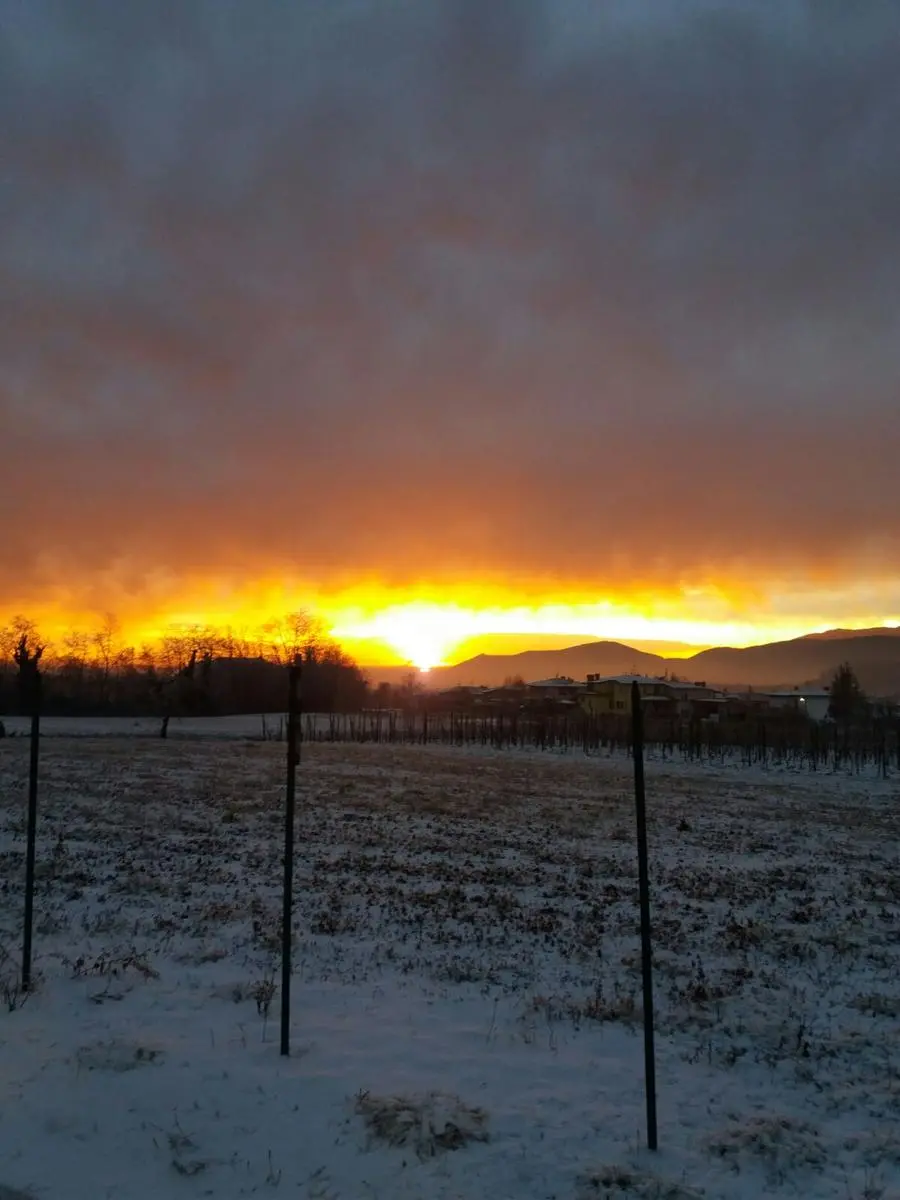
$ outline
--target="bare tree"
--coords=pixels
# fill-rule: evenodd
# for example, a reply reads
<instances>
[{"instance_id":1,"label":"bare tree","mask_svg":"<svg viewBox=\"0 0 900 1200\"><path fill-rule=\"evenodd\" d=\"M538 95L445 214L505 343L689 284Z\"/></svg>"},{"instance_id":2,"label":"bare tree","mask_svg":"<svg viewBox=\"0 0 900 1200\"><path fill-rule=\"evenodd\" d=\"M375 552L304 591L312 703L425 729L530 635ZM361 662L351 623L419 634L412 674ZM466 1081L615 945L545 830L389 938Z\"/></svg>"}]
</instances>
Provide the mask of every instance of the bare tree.
<instances>
[{"instance_id":1,"label":"bare tree","mask_svg":"<svg viewBox=\"0 0 900 1200\"><path fill-rule=\"evenodd\" d=\"M105 613L99 628L93 635L91 640L96 658L97 674L101 704L108 705L111 700L111 684L116 653L116 646L120 631L120 626L116 617L111 613Z\"/></svg>"},{"instance_id":2,"label":"bare tree","mask_svg":"<svg viewBox=\"0 0 900 1200\"><path fill-rule=\"evenodd\" d=\"M266 655L281 665L288 665L299 656L306 662L315 661L329 644L324 622L306 610L298 610L263 625L262 633L266 636Z\"/></svg>"},{"instance_id":3,"label":"bare tree","mask_svg":"<svg viewBox=\"0 0 900 1200\"><path fill-rule=\"evenodd\" d=\"M44 653L44 645L29 641L29 634L22 633L15 648L13 658L18 670L18 677L21 703L24 712L31 709L37 704L39 696L40 676L39 665Z\"/></svg>"},{"instance_id":4,"label":"bare tree","mask_svg":"<svg viewBox=\"0 0 900 1200\"><path fill-rule=\"evenodd\" d=\"M23 615L17 615L5 626L0 628L0 655L4 661L15 660L15 653L23 636L32 643L40 641L36 623Z\"/></svg>"}]
</instances>

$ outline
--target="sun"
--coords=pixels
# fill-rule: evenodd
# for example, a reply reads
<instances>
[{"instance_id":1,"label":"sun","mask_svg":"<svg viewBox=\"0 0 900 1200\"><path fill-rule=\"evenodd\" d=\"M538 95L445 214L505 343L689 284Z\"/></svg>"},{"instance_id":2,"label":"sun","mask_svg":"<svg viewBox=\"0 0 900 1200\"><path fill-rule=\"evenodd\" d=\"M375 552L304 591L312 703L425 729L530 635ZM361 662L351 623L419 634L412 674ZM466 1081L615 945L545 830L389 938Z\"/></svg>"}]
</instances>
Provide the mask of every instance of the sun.
<instances>
[{"instance_id":1,"label":"sun","mask_svg":"<svg viewBox=\"0 0 900 1200\"><path fill-rule=\"evenodd\" d=\"M429 672L433 668L441 665L449 643L446 638L442 638L438 632L425 626L421 627L414 624L398 623L397 627L385 629L381 636L390 644L397 654L423 673Z\"/></svg>"},{"instance_id":2,"label":"sun","mask_svg":"<svg viewBox=\"0 0 900 1200\"><path fill-rule=\"evenodd\" d=\"M414 602L390 607L363 621L338 625L332 632L338 639L363 637L378 640L390 647L397 657L424 673L444 664L448 655L466 634L453 611L435 604Z\"/></svg>"},{"instance_id":3,"label":"sun","mask_svg":"<svg viewBox=\"0 0 900 1200\"><path fill-rule=\"evenodd\" d=\"M492 639L514 635L522 639L537 635L570 636L573 643L590 638L608 639L640 647L642 643L678 643L678 651L688 655L694 647L707 647L718 644L742 646L801 636L805 627L770 624L762 628L735 617L733 602L716 591L704 593L696 589L687 597L637 596L627 600L592 601L580 597L570 603L519 604L512 607L479 602L463 603L435 591L426 597L386 604L381 595L361 596L352 604L334 606L329 613L330 634L366 665L403 665L425 672L483 653L510 652L494 646ZM698 610L685 617L683 606L689 602Z\"/></svg>"}]
</instances>

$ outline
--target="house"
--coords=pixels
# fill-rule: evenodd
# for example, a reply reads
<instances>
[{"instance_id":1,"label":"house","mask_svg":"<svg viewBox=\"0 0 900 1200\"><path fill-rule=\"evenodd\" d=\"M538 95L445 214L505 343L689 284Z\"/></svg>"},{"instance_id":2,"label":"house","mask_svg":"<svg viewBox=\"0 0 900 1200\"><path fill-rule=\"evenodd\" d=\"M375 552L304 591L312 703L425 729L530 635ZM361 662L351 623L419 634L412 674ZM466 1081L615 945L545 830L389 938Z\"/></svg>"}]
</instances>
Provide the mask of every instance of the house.
<instances>
[{"instance_id":1,"label":"house","mask_svg":"<svg viewBox=\"0 0 900 1200\"><path fill-rule=\"evenodd\" d=\"M527 684L508 683L499 687L487 688L482 694L477 702L481 706L497 711L513 712L521 708L526 700L527 690Z\"/></svg>"},{"instance_id":2,"label":"house","mask_svg":"<svg viewBox=\"0 0 900 1200\"><path fill-rule=\"evenodd\" d=\"M528 702L535 703L549 702L571 704L575 704L584 689L584 685L568 677L555 677L528 683L526 689L526 698Z\"/></svg>"},{"instance_id":3,"label":"house","mask_svg":"<svg viewBox=\"0 0 900 1200\"><path fill-rule=\"evenodd\" d=\"M743 724L757 721L765 715L768 706L764 698L754 693L729 692L724 694L720 714L720 720L733 724Z\"/></svg>"},{"instance_id":4,"label":"house","mask_svg":"<svg viewBox=\"0 0 900 1200\"><path fill-rule=\"evenodd\" d=\"M825 722L829 717L831 696L829 687L815 687L805 688L797 687L791 690L775 690L754 693L754 697L763 702L768 709L784 713L799 713L816 722Z\"/></svg>"},{"instance_id":5,"label":"house","mask_svg":"<svg viewBox=\"0 0 900 1200\"><path fill-rule=\"evenodd\" d=\"M460 685L449 688L439 690L429 694L426 699L426 707L433 711L467 711L481 704L489 689L483 686L471 685Z\"/></svg>"},{"instance_id":6,"label":"house","mask_svg":"<svg viewBox=\"0 0 900 1200\"><path fill-rule=\"evenodd\" d=\"M637 683L645 715L681 720L704 719L718 720L725 701L722 694L702 681L691 682L634 675L612 676L588 675L582 703L586 711L596 715L609 713L627 715L631 713L632 684Z\"/></svg>"},{"instance_id":7,"label":"house","mask_svg":"<svg viewBox=\"0 0 900 1200\"><path fill-rule=\"evenodd\" d=\"M676 702L677 716L683 720L707 720L718 721L725 707L726 700L724 694L715 688L709 687L705 681L690 682L678 680L664 680L663 685L666 692Z\"/></svg>"},{"instance_id":8,"label":"house","mask_svg":"<svg viewBox=\"0 0 900 1200\"><path fill-rule=\"evenodd\" d=\"M803 688L799 703L801 711L805 712L809 719L819 723L828 720L830 715L831 696L829 687L822 688Z\"/></svg>"},{"instance_id":9,"label":"house","mask_svg":"<svg viewBox=\"0 0 900 1200\"><path fill-rule=\"evenodd\" d=\"M671 697L663 689L663 681L650 677L635 675L607 676L589 673L581 699L582 708L591 715L603 715L610 714L627 715L631 713L632 684L637 683L645 711L649 712L666 704L671 705Z\"/></svg>"}]
</instances>

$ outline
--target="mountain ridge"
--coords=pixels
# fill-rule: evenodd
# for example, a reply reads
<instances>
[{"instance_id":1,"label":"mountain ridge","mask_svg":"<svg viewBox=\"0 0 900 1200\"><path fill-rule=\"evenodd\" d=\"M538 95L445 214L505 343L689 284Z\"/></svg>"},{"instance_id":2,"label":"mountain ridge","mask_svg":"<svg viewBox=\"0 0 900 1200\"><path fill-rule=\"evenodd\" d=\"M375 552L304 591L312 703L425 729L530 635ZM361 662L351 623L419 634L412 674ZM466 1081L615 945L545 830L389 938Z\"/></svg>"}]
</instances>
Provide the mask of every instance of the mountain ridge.
<instances>
[{"instance_id":1,"label":"mountain ridge","mask_svg":"<svg viewBox=\"0 0 900 1200\"><path fill-rule=\"evenodd\" d=\"M873 630L849 631L838 630L744 648L726 646L704 649L687 658L661 656L614 641L590 641L558 650L528 650L513 654L479 654L456 665L434 668L424 679L429 690L468 685L498 686L509 678L522 676L527 682L560 676L584 679L588 673L609 674L639 673L655 676L670 674L720 687L747 688L779 688L828 684L838 666L848 660L866 691L875 696L900 696L900 629L886 627ZM392 668L389 673L409 673L410 668ZM369 672L378 679L377 668Z\"/></svg>"}]
</instances>

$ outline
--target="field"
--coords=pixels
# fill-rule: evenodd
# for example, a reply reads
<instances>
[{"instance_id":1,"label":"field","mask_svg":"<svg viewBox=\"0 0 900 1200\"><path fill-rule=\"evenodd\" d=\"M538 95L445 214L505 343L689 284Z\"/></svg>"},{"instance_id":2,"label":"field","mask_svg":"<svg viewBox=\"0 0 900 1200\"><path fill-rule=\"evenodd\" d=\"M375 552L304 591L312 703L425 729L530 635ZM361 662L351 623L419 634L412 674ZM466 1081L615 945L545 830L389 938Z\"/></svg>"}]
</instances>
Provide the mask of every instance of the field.
<instances>
[{"instance_id":1,"label":"field","mask_svg":"<svg viewBox=\"0 0 900 1200\"><path fill-rule=\"evenodd\" d=\"M36 910L37 990L24 997L18 991L28 739L0 740L0 1196L77 1200L266 1196L326 1200L474 1198L541 1200L815 1197L854 1200L900 1197L900 786L876 777L647 765L658 1028L659 1154L644 1149L640 978L633 809L628 759L388 746L309 746L300 769L292 1058L277 1053L283 745L237 736L223 740L56 736L43 746Z\"/></svg>"}]
</instances>

